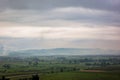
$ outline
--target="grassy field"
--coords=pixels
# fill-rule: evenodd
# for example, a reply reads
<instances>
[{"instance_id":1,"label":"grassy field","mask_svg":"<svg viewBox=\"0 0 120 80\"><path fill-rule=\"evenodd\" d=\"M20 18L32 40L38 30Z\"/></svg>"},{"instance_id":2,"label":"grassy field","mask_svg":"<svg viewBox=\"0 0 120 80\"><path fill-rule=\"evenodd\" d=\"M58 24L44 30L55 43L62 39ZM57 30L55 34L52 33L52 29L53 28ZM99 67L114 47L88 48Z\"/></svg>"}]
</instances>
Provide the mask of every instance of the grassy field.
<instances>
[{"instance_id":1,"label":"grassy field","mask_svg":"<svg viewBox=\"0 0 120 80\"><path fill-rule=\"evenodd\" d=\"M40 78L40 80L120 80L120 56L40 56L38 57L27 57L23 58L17 57L0 57L0 77L5 76L6 78L10 78L10 80L29 80L34 74L38 74Z\"/></svg>"},{"instance_id":2,"label":"grassy field","mask_svg":"<svg viewBox=\"0 0 120 80\"><path fill-rule=\"evenodd\" d=\"M64 73L59 73L49 74L43 75L39 78L41 78L41 80L120 80L120 73L119 73L115 72L117 73L113 72L115 73L111 72L113 73L109 72L96 72L98 73L94 72L62 72Z\"/></svg>"},{"instance_id":3,"label":"grassy field","mask_svg":"<svg viewBox=\"0 0 120 80\"><path fill-rule=\"evenodd\" d=\"M76 71L78 72L74 71L76 72L63 72L57 73L43 74L39 74L40 80L120 80L120 72L88 72L90 71L86 72L82 72L78 71L80 72ZM17 76L13 75L15 76L11 76L7 77L11 79L9 80L17 80L25 78L27 79L31 78L32 75L19 75Z\"/></svg>"}]
</instances>

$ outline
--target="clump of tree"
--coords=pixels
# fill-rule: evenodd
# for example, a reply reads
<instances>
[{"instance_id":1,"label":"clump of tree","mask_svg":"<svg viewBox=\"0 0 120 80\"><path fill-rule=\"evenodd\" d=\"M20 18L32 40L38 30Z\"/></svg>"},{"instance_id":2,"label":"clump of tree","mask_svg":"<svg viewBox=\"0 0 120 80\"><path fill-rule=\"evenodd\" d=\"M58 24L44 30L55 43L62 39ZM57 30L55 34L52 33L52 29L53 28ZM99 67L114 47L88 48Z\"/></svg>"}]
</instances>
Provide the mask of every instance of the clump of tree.
<instances>
[{"instance_id":1,"label":"clump of tree","mask_svg":"<svg viewBox=\"0 0 120 80\"><path fill-rule=\"evenodd\" d=\"M32 76L32 80L39 80L39 76L37 74Z\"/></svg>"},{"instance_id":2,"label":"clump of tree","mask_svg":"<svg viewBox=\"0 0 120 80\"><path fill-rule=\"evenodd\" d=\"M40 80L39 77L39 75L37 74L35 75L33 75L32 78L24 78L18 80Z\"/></svg>"},{"instance_id":3,"label":"clump of tree","mask_svg":"<svg viewBox=\"0 0 120 80\"><path fill-rule=\"evenodd\" d=\"M5 64L1 66L6 69L10 69L11 68L10 64Z\"/></svg>"},{"instance_id":4,"label":"clump of tree","mask_svg":"<svg viewBox=\"0 0 120 80\"><path fill-rule=\"evenodd\" d=\"M9 78L5 78L5 76L2 76L2 78L0 80L11 80Z\"/></svg>"}]
</instances>

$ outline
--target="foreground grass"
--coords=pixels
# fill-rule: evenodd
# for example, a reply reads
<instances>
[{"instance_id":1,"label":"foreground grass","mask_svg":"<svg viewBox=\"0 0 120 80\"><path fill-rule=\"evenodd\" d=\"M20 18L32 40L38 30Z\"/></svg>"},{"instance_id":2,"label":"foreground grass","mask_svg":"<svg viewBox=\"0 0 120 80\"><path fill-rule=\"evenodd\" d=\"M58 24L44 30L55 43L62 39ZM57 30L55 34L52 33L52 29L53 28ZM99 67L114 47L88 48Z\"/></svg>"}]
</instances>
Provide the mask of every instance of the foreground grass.
<instances>
[{"instance_id":1,"label":"foreground grass","mask_svg":"<svg viewBox=\"0 0 120 80\"><path fill-rule=\"evenodd\" d=\"M120 80L120 73L116 72L112 73L114 72L64 72L62 73L57 73L49 74L45 74L40 76L41 80Z\"/></svg>"},{"instance_id":2,"label":"foreground grass","mask_svg":"<svg viewBox=\"0 0 120 80\"><path fill-rule=\"evenodd\" d=\"M40 80L120 80L120 72L84 72L79 71L75 72L65 72L53 73L49 73L41 74L43 73L38 73L40 78ZM33 74L17 74L19 75L15 74L17 75L13 74L8 74L4 77L10 78L10 80L16 80L23 79L27 78L27 79L32 77Z\"/></svg>"}]
</instances>

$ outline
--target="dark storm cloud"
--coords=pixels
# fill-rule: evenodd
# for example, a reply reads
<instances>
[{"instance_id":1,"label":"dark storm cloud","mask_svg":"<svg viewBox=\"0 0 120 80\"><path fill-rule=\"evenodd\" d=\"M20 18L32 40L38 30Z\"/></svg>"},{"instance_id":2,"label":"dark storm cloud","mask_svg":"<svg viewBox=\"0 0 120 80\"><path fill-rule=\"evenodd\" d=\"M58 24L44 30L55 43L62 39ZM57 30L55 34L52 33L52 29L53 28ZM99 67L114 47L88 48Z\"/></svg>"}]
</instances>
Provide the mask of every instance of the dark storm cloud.
<instances>
[{"instance_id":1,"label":"dark storm cloud","mask_svg":"<svg viewBox=\"0 0 120 80\"><path fill-rule=\"evenodd\" d=\"M79 6L87 8L97 9L104 10L108 10L113 11L120 12L120 7L119 9L120 5L120 1L118 0L0 0L0 9L5 9L9 8L14 9L35 9L42 10L51 9L57 7L67 7L72 6L72 7L76 6L77 7Z\"/></svg>"}]
</instances>

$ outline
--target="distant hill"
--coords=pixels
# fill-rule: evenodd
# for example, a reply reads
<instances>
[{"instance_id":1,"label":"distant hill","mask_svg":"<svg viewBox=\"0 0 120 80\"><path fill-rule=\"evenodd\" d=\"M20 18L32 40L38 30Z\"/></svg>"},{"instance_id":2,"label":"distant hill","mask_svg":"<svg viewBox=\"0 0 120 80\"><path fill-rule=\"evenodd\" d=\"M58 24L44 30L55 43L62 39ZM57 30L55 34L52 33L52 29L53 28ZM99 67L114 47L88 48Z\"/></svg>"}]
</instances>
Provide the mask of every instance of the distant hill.
<instances>
[{"instance_id":1,"label":"distant hill","mask_svg":"<svg viewBox=\"0 0 120 80\"><path fill-rule=\"evenodd\" d=\"M53 49L39 49L41 50L37 49L23 50L9 52L9 56L27 56L25 57L29 56L27 57L32 56L43 56L58 55L116 55L120 54L120 51L110 50L95 49L91 49L87 48L89 49L79 48L55 48Z\"/></svg>"}]
</instances>

